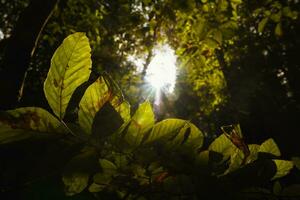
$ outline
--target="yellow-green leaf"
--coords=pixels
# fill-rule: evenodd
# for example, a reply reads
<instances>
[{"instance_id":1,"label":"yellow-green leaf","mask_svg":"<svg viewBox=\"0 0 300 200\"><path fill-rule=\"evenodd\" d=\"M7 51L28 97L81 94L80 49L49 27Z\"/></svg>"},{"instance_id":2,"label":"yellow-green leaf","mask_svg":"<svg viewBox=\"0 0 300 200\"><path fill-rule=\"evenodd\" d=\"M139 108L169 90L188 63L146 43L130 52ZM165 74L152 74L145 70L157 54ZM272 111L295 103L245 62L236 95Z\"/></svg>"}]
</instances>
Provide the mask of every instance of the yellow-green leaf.
<instances>
[{"instance_id":1,"label":"yellow-green leaf","mask_svg":"<svg viewBox=\"0 0 300 200\"><path fill-rule=\"evenodd\" d=\"M220 153L224 156L227 157L231 155L236 148L232 142L227 138L225 134L222 134L213 141L210 145L208 149L212 151L214 151Z\"/></svg>"},{"instance_id":2,"label":"yellow-green leaf","mask_svg":"<svg viewBox=\"0 0 300 200\"><path fill-rule=\"evenodd\" d=\"M279 37L280 35L281 37L283 33L282 29L282 27L281 23L278 23L275 28L275 35Z\"/></svg>"},{"instance_id":3,"label":"yellow-green leaf","mask_svg":"<svg viewBox=\"0 0 300 200\"><path fill-rule=\"evenodd\" d=\"M177 119L167 119L165 120L164 120L155 124L152 130L148 136L147 134L143 140L143 142L144 144L153 142L154 141L161 139L165 139L167 140L171 138L175 138L179 133L181 129L185 126L186 122L185 120Z\"/></svg>"},{"instance_id":4,"label":"yellow-green leaf","mask_svg":"<svg viewBox=\"0 0 300 200\"><path fill-rule=\"evenodd\" d=\"M91 70L91 50L88 39L84 33L75 33L68 36L58 48L55 52L51 60L51 65L46 79L44 83L44 92L49 104L55 115L61 119L64 117L66 109L72 95L77 87L83 83L88 80Z\"/></svg>"},{"instance_id":5,"label":"yellow-green leaf","mask_svg":"<svg viewBox=\"0 0 300 200\"><path fill-rule=\"evenodd\" d=\"M87 134L91 134L92 126L94 120L97 112L103 107L106 102L109 102L118 114L122 117L123 121L128 121L130 118L130 106L128 102L124 101L121 94L114 94L107 85L105 80L103 77L99 77L95 82L88 87L83 96L79 104L78 118L80 126L82 127Z\"/></svg>"},{"instance_id":6,"label":"yellow-green leaf","mask_svg":"<svg viewBox=\"0 0 300 200\"><path fill-rule=\"evenodd\" d=\"M61 123L61 122L44 109L36 107L25 107L23 108L18 108L13 110L9 110L0 114L0 144L2 144L20 140L25 139L31 137L35 135L37 136L41 135L41 132L50 133L54 132L59 133L66 132Z\"/></svg>"},{"instance_id":7,"label":"yellow-green leaf","mask_svg":"<svg viewBox=\"0 0 300 200\"><path fill-rule=\"evenodd\" d=\"M292 161L283 160L279 160L273 159L274 164L275 162L276 168L276 172L272 179L273 180L275 179L280 178L287 175L293 167L294 165Z\"/></svg>"},{"instance_id":8,"label":"yellow-green leaf","mask_svg":"<svg viewBox=\"0 0 300 200\"><path fill-rule=\"evenodd\" d=\"M110 161L106 159L100 159L99 162L104 173L108 174L112 174L116 172L117 168L117 166L113 163Z\"/></svg>"},{"instance_id":9,"label":"yellow-green leaf","mask_svg":"<svg viewBox=\"0 0 300 200\"><path fill-rule=\"evenodd\" d=\"M143 138L143 144L146 144L151 143L158 140L162 141L171 148L181 146L185 146L191 149L198 149L202 146L203 142L203 135L201 131L193 124L187 121L179 119L166 119L154 125L152 130Z\"/></svg>"},{"instance_id":10,"label":"yellow-green leaf","mask_svg":"<svg viewBox=\"0 0 300 200\"><path fill-rule=\"evenodd\" d=\"M83 96L79 104L78 118L79 122L80 125L87 134L91 134L92 125L96 114L108 100L109 99L111 94L103 78L101 77L88 87Z\"/></svg>"},{"instance_id":11,"label":"yellow-green leaf","mask_svg":"<svg viewBox=\"0 0 300 200\"><path fill-rule=\"evenodd\" d=\"M140 144L146 132L150 130L153 126L155 121L155 117L151 106L149 102L147 101L143 103L142 103L137 110L133 116L130 122L127 133L125 133L125 140L130 144L135 146Z\"/></svg>"},{"instance_id":12,"label":"yellow-green leaf","mask_svg":"<svg viewBox=\"0 0 300 200\"><path fill-rule=\"evenodd\" d=\"M259 22L258 27L258 32L261 33L262 33L269 19L270 18L266 17L264 18Z\"/></svg>"},{"instance_id":13,"label":"yellow-green leaf","mask_svg":"<svg viewBox=\"0 0 300 200\"><path fill-rule=\"evenodd\" d=\"M273 139L271 138L269 138L269 139L265 141L260 145L259 152L268 153L276 156L280 156L281 154L279 149L277 145Z\"/></svg>"}]
</instances>

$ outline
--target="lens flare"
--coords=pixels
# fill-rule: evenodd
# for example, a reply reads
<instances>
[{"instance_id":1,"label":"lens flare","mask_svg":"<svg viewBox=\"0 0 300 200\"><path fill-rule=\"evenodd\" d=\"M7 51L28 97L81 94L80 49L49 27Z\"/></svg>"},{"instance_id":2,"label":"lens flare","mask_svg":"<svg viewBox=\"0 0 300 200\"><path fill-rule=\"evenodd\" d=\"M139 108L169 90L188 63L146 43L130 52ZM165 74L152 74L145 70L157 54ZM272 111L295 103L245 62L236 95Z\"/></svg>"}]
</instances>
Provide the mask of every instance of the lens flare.
<instances>
[{"instance_id":1,"label":"lens flare","mask_svg":"<svg viewBox=\"0 0 300 200\"><path fill-rule=\"evenodd\" d=\"M146 74L145 80L152 85L156 91L161 91L169 94L173 92L175 87L176 79L176 62L177 58L175 54L175 51L168 45L164 45L154 48L154 56L153 58L149 64L147 69Z\"/></svg>"}]
</instances>

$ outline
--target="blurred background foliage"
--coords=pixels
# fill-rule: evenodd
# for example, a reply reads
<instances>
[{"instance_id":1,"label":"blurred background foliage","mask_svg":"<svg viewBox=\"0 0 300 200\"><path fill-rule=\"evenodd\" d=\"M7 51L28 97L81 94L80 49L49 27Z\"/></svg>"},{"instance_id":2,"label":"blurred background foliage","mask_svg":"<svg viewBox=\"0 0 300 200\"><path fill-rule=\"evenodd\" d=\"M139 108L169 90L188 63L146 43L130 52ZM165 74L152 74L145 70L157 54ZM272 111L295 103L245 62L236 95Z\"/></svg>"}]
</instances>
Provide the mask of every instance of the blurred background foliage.
<instances>
[{"instance_id":1,"label":"blurred background foliage","mask_svg":"<svg viewBox=\"0 0 300 200\"><path fill-rule=\"evenodd\" d=\"M43 31L34 55L32 56L25 84L21 105L46 105L42 90L42 85L50 65L50 60L54 51L66 36L75 32L86 32L92 47L93 72L97 73L108 72L120 86L129 102L133 105L133 109L146 98L144 76L148 65L152 57L152 48L159 43L167 43L175 50L178 57L178 76L174 94L170 96L163 95L162 109L160 118L171 116L190 120L194 123L206 134L207 138L213 138L220 133L219 127L227 124L240 123L246 139L250 143L262 141L269 137L274 137L283 151L288 154L299 154L298 142L293 139L300 133L298 128L300 108L300 68L298 59L300 38L299 10L300 5L299 0L152 0L60 0L56 6L51 17ZM27 7L30 0L0 0L0 60L20 14ZM141 70L133 62L129 60L130 55L145 60Z\"/></svg>"}]
</instances>

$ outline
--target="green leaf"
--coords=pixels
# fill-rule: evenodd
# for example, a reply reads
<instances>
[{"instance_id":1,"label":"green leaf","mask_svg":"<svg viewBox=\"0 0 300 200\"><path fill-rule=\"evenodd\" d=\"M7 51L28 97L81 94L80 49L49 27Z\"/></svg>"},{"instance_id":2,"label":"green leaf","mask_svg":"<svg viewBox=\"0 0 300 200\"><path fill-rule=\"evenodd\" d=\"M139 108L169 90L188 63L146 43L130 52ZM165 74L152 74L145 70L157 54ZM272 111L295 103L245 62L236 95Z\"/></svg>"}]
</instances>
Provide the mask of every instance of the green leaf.
<instances>
[{"instance_id":1,"label":"green leaf","mask_svg":"<svg viewBox=\"0 0 300 200\"><path fill-rule=\"evenodd\" d=\"M155 124L150 134L146 135L145 136L143 140L143 144L151 143L158 140L163 139L169 140L170 139L175 138L176 136L183 127L185 126L186 122L185 120L177 119L168 119L164 120Z\"/></svg>"},{"instance_id":2,"label":"green leaf","mask_svg":"<svg viewBox=\"0 0 300 200\"><path fill-rule=\"evenodd\" d=\"M230 159L230 163L228 168L224 173L224 175L236 170L240 168L242 164L244 157L244 153L240 149L236 148L234 152L231 156Z\"/></svg>"},{"instance_id":3,"label":"green leaf","mask_svg":"<svg viewBox=\"0 0 300 200\"><path fill-rule=\"evenodd\" d=\"M103 77L99 77L95 82L88 87L83 96L79 104L78 118L80 126L84 129L87 134L92 134L92 126L95 119L96 114L101 110L104 105L108 102L112 105L113 109L123 118L123 121L128 121L130 117L130 105L119 96L123 94L115 94L111 91L107 85L105 80ZM107 125L108 127L110 123L103 123L103 119L107 118L107 120L110 120L109 115L111 113L105 113L108 115L102 117L102 125ZM115 112L112 109L111 112Z\"/></svg>"},{"instance_id":4,"label":"green leaf","mask_svg":"<svg viewBox=\"0 0 300 200\"><path fill-rule=\"evenodd\" d=\"M282 27L281 23L278 23L275 28L275 35L279 37L282 36L283 32L282 31Z\"/></svg>"},{"instance_id":5,"label":"green leaf","mask_svg":"<svg viewBox=\"0 0 300 200\"><path fill-rule=\"evenodd\" d=\"M300 158L298 157L292 157L292 162L293 160L294 164L299 171L300 169Z\"/></svg>"},{"instance_id":6,"label":"green leaf","mask_svg":"<svg viewBox=\"0 0 300 200\"><path fill-rule=\"evenodd\" d=\"M98 173L94 175L93 179L96 185L93 185L93 187L88 189L91 190L92 190L96 192L97 190L100 191L104 189L110 182L112 180L112 176L111 174L103 173Z\"/></svg>"},{"instance_id":7,"label":"green leaf","mask_svg":"<svg viewBox=\"0 0 300 200\"><path fill-rule=\"evenodd\" d=\"M276 156L280 156L281 154L279 149L277 145L273 139L271 138L269 138L260 145L259 152L268 153Z\"/></svg>"},{"instance_id":8,"label":"green leaf","mask_svg":"<svg viewBox=\"0 0 300 200\"><path fill-rule=\"evenodd\" d=\"M88 80L91 70L91 50L88 39L84 33L75 33L68 36L58 48L55 52L51 60L51 65L46 79L44 83L44 90L46 98L49 104L55 115L59 117L59 119L63 119L68 104L70 100L72 95L77 87L83 83Z\"/></svg>"},{"instance_id":9,"label":"green leaf","mask_svg":"<svg viewBox=\"0 0 300 200\"><path fill-rule=\"evenodd\" d=\"M125 140L130 144L136 146L140 144L146 132L150 130L153 126L155 121L155 117L151 106L149 102L147 101L143 103L139 106L139 107L135 113L132 118L126 134L125 136Z\"/></svg>"},{"instance_id":10,"label":"green leaf","mask_svg":"<svg viewBox=\"0 0 300 200\"><path fill-rule=\"evenodd\" d=\"M30 138L31 138L37 135L37 133L35 132L23 130L17 129L12 129L9 127L2 127L1 125L0 130L0 145L23 140Z\"/></svg>"},{"instance_id":11,"label":"green leaf","mask_svg":"<svg viewBox=\"0 0 300 200\"><path fill-rule=\"evenodd\" d=\"M101 77L88 87L83 96L79 104L78 119L80 125L84 130L87 134L91 134L92 127L93 121L95 117L96 114L108 100L109 99L111 94L103 78Z\"/></svg>"},{"instance_id":12,"label":"green leaf","mask_svg":"<svg viewBox=\"0 0 300 200\"><path fill-rule=\"evenodd\" d=\"M63 176L63 182L65 186L65 191L68 196L71 196L81 192L87 187L89 178L92 172L96 170L94 166L97 166L97 158L94 150L90 149L88 149L71 159L71 160L67 165L64 171Z\"/></svg>"},{"instance_id":13,"label":"green leaf","mask_svg":"<svg viewBox=\"0 0 300 200\"><path fill-rule=\"evenodd\" d=\"M112 174L116 173L117 168L115 164L110 161L106 159L100 159L99 162L102 169L104 173L108 174Z\"/></svg>"},{"instance_id":14,"label":"green leaf","mask_svg":"<svg viewBox=\"0 0 300 200\"><path fill-rule=\"evenodd\" d=\"M209 151L207 150L203 150L205 151L202 151L197 155L196 160L196 164L201 167L208 167L209 161Z\"/></svg>"},{"instance_id":15,"label":"green leaf","mask_svg":"<svg viewBox=\"0 0 300 200\"><path fill-rule=\"evenodd\" d=\"M184 120L178 119L167 119L162 121L155 124L151 132L143 138L143 144L153 143L155 141L165 141L166 144L173 147L178 146L187 146L193 149L199 148L202 146L203 142L203 135L202 133L196 126L189 122Z\"/></svg>"},{"instance_id":16,"label":"green leaf","mask_svg":"<svg viewBox=\"0 0 300 200\"><path fill-rule=\"evenodd\" d=\"M225 134L222 134L213 141L210 145L208 149L211 151L217 152L222 154L225 157L229 157L233 152L236 148L232 142L227 138Z\"/></svg>"},{"instance_id":17,"label":"green leaf","mask_svg":"<svg viewBox=\"0 0 300 200\"><path fill-rule=\"evenodd\" d=\"M214 40L216 39L209 38L205 38L207 39L203 40L204 44L205 44L210 48L214 49L218 47L219 45L218 41Z\"/></svg>"},{"instance_id":18,"label":"green leaf","mask_svg":"<svg viewBox=\"0 0 300 200\"><path fill-rule=\"evenodd\" d=\"M264 18L259 22L258 27L258 32L261 33L262 33L269 19L270 18L266 17Z\"/></svg>"},{"instance_id":19,"label":"green leaf","mask_svg":"<svg viewBox=\"0 0 300 200\"><path fill-rule=\"evenodd\" d=\"M250 154L247 159L247 163L250 163L254 161L258 158L258 152L260 148L260 145L255 144L252 144L248 145L248 146L250 153Z\"/></svg>"},{"instance_id":20,"label":"green leaf","mask_svg":"<svg viewBox=\"0 0 300 200\"><path fill-rule=\"evenodd\" d=\"M276 173L273 177L272 180L279 178L280 178L287 175L293 167L294 165L292 161L280 160L273 159L274 164L275 162L276 168L277 168Z\"/></svg>"},{"instance_id":21,"label":"green leaf","mask_svg":"<svg viewBox=\"0 0 300 200\"><path fill-rule=\"evenodd\" d=\"M25 107L23 108L19 108L12 110L5 111L0 113L0 144L12 142L25 139L34 136L40 136L41 132L46 133L53 133L51 132L60 133L67 132L62 126L61 122L44 109L36 107Z\"/></svg>"},{"instance_id":22,"label":"green leaf","mask_svg":"<svg viewBox=\"0 0 300 200\"><path fill-rule=\"evenodd\" d=\"M88 192L95 193L102 191L105 187L105 186L94 183L92 183L89 187L88 189L90 191Z\"/></svg>"},{"instance_id":23,"label":"green leaf","mask_svg":"<svg viewBox=\"0 0 300 200\"><path fill-rule=\"evenodd\" d=\"M131 117L130 112L130 104L126 101L124 101L120 102L119 96L114 96L111 100L110 102L111 104L120 115L124 121L125 122L129 121Z\"/></svg>"}]
</instances>

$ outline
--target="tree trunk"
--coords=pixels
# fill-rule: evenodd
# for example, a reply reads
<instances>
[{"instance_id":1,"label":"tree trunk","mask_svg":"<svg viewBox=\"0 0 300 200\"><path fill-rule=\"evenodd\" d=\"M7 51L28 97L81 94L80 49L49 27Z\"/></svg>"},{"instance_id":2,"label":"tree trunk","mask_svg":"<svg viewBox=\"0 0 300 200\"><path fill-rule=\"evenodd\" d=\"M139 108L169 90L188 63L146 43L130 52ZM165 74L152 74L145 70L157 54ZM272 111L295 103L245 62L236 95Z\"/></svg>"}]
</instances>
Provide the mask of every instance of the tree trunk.
<instances>
[{"instance_id":1,"label":"tree trunk","mask_svg":"<svg viewBox=\"0 0 300 200\"><path fill-rule=\"evenodd\" d=\"M17 106L18 101L21 96L22 92L22 87L24 78L31 58L33 54L40 35L45 25L52 14L55 7L59 0L31 0L28 6L20 16L15 28L5 48L4 56L2 62L1 61L2 66L0 68L0 90L1 94L0 103L0 110L13 108L13 107Z\"/></svg>"}]
</instances>

